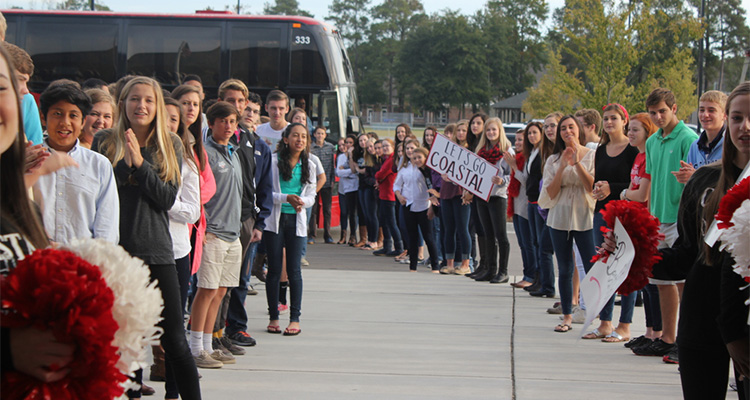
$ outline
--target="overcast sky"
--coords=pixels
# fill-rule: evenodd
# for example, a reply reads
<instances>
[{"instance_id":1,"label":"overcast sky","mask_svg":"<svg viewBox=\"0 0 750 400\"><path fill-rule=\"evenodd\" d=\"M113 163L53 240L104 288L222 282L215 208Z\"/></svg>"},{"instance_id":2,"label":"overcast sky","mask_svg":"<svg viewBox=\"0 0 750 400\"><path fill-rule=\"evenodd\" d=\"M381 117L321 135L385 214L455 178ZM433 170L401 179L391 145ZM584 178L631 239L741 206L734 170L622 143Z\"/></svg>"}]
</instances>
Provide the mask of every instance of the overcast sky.
<instances>
[{"instance_id":1,"label":"overcast sky","mask_svg":"<svg viewBox=\"0 0 750 400\"><path fill-rule=\"evenodd\" d=\"M126 12L169 13L193 13L197 10L204 9L209 5L215 9L222 9L227 5L236 6L237 0L170 0L164 1L142 0L98 0L115 11ZM466 14L472 14L486 4L486 0L421 0L427 13L439 12L444 9L458 10ZM13 6L19 6L26 9L48 9L59 1L53 0L0 0L0 8L9 8ZM309 11L318 19L323 20L328 14L328 7L332 0L298 0L301 9ZM251 13L256 14L262 13L264 0L249 1L245 0L240 0L242 5L248 8ZM564 0L548 0L550 13L564 4ZM743 7L746 11L750 10L750 0L742 0ZM378 4L381 0L371 0L371 4Z\"/></svg>"}]
</instances>

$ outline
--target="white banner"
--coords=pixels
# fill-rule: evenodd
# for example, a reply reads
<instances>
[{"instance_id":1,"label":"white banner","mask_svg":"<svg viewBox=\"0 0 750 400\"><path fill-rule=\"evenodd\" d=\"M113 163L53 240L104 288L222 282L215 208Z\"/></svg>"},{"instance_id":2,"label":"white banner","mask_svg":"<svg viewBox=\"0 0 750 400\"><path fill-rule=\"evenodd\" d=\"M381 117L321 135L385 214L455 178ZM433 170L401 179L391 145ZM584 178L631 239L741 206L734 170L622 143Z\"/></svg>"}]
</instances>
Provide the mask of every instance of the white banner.
<instances>
[{"instance_id":1,"label":"white banner","mask_svg":"<svg viewBox=\"0 0 750 400\"><path fill-rule=\"evenodd\" d=\"M451 141L442 134L436 134L427 162L427 166L439 173L447 175L451 181L486 201L489 199L493 186L492 177L498 175L500 169L483 159L471 151Z\"/></svg>"},{"instance_id":2,"label":"white banner","mask_svg":"<svg viewBox=\"0 0 750 400\"><path fill-rule=\"evenodd\" d=\"M604 306L627 277L635 255L635 251L631 239L617 217L614 231L615 239L617 246L615 251L609 255L607 262L597 261L585 277L580 286L580 290L586 305L586 317L582 332L587 332L588 327L600 312Z\"/></svg>"}]
</instances>

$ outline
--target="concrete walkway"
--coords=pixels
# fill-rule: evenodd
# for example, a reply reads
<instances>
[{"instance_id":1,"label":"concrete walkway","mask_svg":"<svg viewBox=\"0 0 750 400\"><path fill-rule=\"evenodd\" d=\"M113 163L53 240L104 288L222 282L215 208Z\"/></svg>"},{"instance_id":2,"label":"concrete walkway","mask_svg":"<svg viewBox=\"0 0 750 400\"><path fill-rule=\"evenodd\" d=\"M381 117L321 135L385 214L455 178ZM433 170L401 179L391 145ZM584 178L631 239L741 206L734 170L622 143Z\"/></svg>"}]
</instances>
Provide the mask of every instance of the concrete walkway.
<instances>
[{"instance_id":1,"label":"concrete walkway","mask_svg":"<svg viewBox=\"0 0 750 400\"><path fill-rule=\"evenodd\" d=\"M507 284L478 283L464 277L433 274L422 265L416 273L386 257L376 257L344 245L309 245L307 258L312 265L303 270L304 283L302 333L294 338L266 333L267 317L264 287L258 284L259 296L248 296L249 332L259 343L237 358L237 363L218 370L202 370L201 385L204 399L428 399L678 399L682 397L677 366L664 364L658 357L637 357L621 345L578 339L582 325L574 325L574 330L564 334L552 332L559 318L544 312L555 300L534 298ZM511 237L512 244L511 273L520 275L520 263L515 238ZM634 319L633 335L643 334L643 307L637 307ZM163 383L151 383L157 390L156 398L163 398ZM736 398L736 393L729 392L727 398Z\"/></svg>"}]
</instances>

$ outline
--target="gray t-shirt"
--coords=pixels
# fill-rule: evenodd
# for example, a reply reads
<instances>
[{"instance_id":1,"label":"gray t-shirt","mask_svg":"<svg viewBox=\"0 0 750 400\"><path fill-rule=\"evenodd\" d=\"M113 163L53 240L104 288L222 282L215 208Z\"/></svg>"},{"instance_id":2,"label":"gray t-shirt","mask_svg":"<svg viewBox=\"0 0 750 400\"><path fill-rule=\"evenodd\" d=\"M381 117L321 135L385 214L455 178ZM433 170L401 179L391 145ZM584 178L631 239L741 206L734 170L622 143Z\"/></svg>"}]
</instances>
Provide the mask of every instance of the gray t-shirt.
<instances>
[{"instance_id":1,"label":"gray t-shirt","mask_svg":"<svg viewBox=\"0 0 750 400\"><path fill-rule=\"evenodd\" d=\"M216 184L216 194L204 205L207 223L206 231L214 234L224 241L231 242L239 238L241 226L242 170L239 154L231 144L227 146L221 145L215 142L212 136L208 136L205 148L209 164L212 170Z\"/></svg>"}]
</instances>

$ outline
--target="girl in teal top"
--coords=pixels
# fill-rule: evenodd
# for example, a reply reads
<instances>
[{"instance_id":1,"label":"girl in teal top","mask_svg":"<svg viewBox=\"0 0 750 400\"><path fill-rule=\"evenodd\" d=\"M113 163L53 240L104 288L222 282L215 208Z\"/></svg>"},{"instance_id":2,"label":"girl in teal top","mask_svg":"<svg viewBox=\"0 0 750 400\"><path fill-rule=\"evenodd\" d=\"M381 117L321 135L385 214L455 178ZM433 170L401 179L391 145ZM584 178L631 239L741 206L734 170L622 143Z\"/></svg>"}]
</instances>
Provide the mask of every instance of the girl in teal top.
<instances>
[{"instance_id":1,"label":"girl in teal top","mask_svg":"<svg viewBox=\"0 0 750 400\"><path fill-rule=\"evenodd\" d=\"M298 196L302 193L302 183L301 179L302 173L302 162L297 162L291 173L291 179L287 181L280 179L279 182L281 190L281 193L288 195L290 194ZM281 205L281 212L285 214L295 214L297 213L293 206L289 203L285 203Z\"/></svg>"},{"instance_id":2,"label":"girl in teal top","mask_svg":"<svg viewBox=\"0 0 750 400\"><path fill-rule=\"evenodd\" d=\"M292 336L300 333L299 317L301 313L302 279L300 265L302 248L307 237L307 218L306 209L312 206L316 195L316 179L314 163L309 159L308 147L309 133L305 125L292 122L284 131L275 156L272 160L272 174L274 206L270 216L266 220L266 226L263 238L267 251L269 265L266 283L267 300L270 320L267 331L271 333L282 333L279 323L279 284L282 273L284 250L286 255L286 270L288 277L291 303L289 326L283 331L285 335Z\"/></svg>"}]
</instances>

